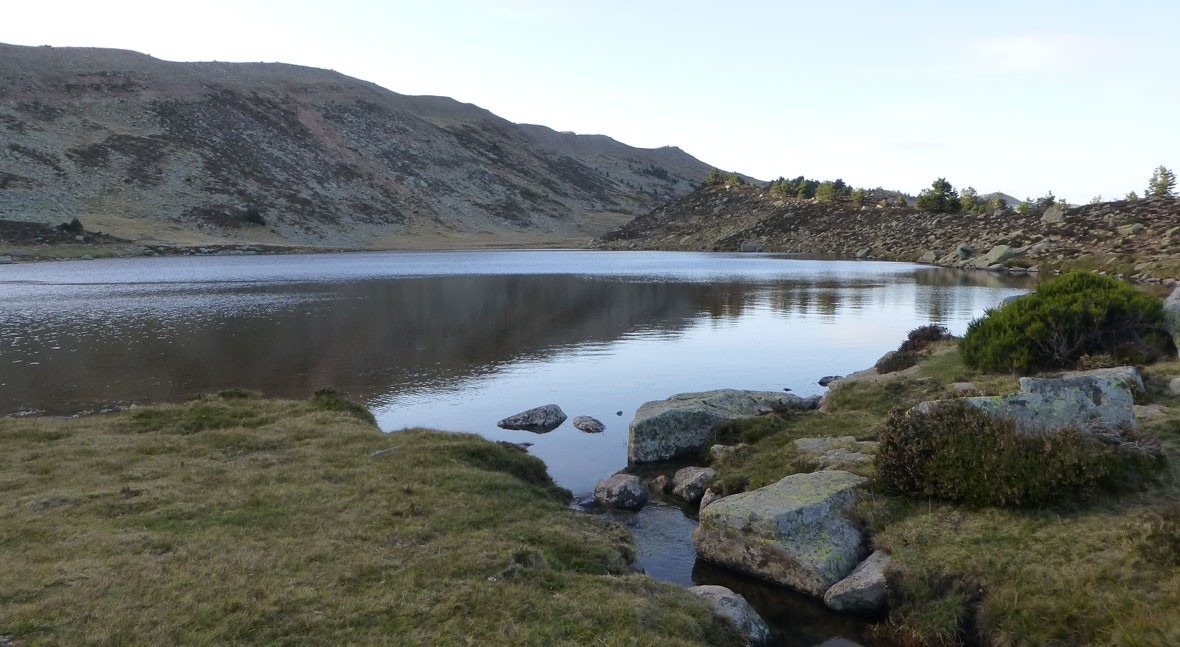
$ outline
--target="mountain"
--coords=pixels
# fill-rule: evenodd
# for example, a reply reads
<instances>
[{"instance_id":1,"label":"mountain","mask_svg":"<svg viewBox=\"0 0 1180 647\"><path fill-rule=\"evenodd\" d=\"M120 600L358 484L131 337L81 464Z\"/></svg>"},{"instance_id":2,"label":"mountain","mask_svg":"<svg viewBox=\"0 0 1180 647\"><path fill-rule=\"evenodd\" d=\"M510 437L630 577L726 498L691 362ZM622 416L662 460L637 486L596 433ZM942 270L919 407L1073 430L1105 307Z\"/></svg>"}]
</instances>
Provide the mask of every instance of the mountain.
<instances>
[{"instance_id":1,"label":"mountain","mask_svg":"<svg viewBox=\"0 0 1180 647\"><path fill-rule=\"evenodd\" d=\"M588 239L695 188L712 168L677 148L638 149L605 137L556 132L543 126L514 124L478 107L443 97L407 96L335 72L285 64L168 62L125 50L0 45L0 219L58 224L78 217L87 229L135 239L187 242L218 241L380 247Z\"/></svg>"}]
</instances>

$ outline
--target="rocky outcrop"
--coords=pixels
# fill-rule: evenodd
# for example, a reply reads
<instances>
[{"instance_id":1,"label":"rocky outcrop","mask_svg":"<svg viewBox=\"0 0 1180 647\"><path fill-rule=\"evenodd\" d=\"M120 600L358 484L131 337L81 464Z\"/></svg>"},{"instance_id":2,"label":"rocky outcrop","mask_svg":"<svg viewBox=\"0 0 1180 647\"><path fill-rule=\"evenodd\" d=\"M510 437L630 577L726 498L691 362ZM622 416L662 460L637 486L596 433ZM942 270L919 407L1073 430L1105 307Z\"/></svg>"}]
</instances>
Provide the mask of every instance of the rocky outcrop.
<instances>
[{"instance_id":1,"label":"rocky outcrop","mask_svg":"<svg viewBox=\"0 0 1180 647\"><path fill-rule=\"evenodd\" d=\"M879 445L874 441L858 441L852 436L804 438L793 441L800 458L816 464L819 469L842 469L855 466L863 466L871 463Z\"/></svg>"},{"instance_id":2,"label":"rocky outcrop","mask_svg":"<svg viewBox=\"0 0 1180 647\"><path fill-rule=\"evenodd\" d=\"M862 206L839 200L830 202L782 197L755 186L707 187L638 218L599 239L596 245L609 248L736 250L743 241L761 243L766 251L826 254L851 258L869 249L876 258L906 261L923 260L950 267L981 270L991 265L1009 272L1048 271L1080 265L1131 278L1172 282L1178 278L1173 245L1180 241L1180 197L1111 202L1022 213L1007 209L977 214L931 214L885 200L873 200ZM1128 221L1139 225L1139 229L1119 231Z\"/></svg>"},{"instance_id":3,"label":"rocky outcrop","mask_svg":"<svg viewBox=\"0 0 1180 647\"><path fill-rule=\"evenodd\" d=\"M870 613L885 609L888 589L885 572L890 562L890 556L879 549L856 567L850 575L829 588L823 597L826 605L836 611L847 612Z\"/></svg>"},{"instance_id":4,"label":"rocky outcrop","mask_svg":"<svg viewBox=\"0 0 1180 647\"><path fill-rule=\"evenodd\" d=\"M574 427L586 433L601 433L605 431L605 426L601 421L589 416L576 416L572 423Z\"/></svg>"},{"instance_id":5,"label":"rocky outcrop","mask_svg":"<svg viewBox=\"0 0 1180 647\"><path fill-rule=\"evenodd\" d=\"M701 499L708 485L715 476L715 470L705 467L686 467L677 471L672 480L672 491L674 495L690 503L696 503Z\"/></svg>"},{"instance_id":6,"label":"rocky outcrop","mask_svg":"<svg viewBox=\"0 0 1180 647\"><path fill-rule=\"evenodd\" d=\"M726 421L760 415L773 411L776 407L801 410L815 408L816 402L790 394L775 392L729 390L718 390L706 392L679 394L665 400L647 402L640 407L629 429L628 459L632 463L645 463L663 461L698 450L711 441L715 427Z\"/></svg>"},{"instance_id":7,"label":"rocky outcrop","mask_svg":"<svg viewBox=\"0 0 1180 647\"><path fill-rule=\"evenodd\" d=\"M497 426L504 429L531 431L535 433L546 433L558 427L566 420L567 416L557 404L548 404L521 412L498 421Z\"/></svg>"},{"instance_id":8,"label":"rocky outcrop","mask_svg":"<svg viewBox=\"0 0 1180 647\"><path fill-rule=\"evenodd\" d=\"M726 619L749 645L764 645L769 644L773 636L769 627L743 596L725 587L716 585L704 585L687 588L689 592L702 598L710 604L717 615Z\"/></svg>"},{"instance_id":9,"label":"rocky outcrop","mask_svg":"<svg viewBox=\"0 0 1180 647\"><path fill-rule=\"evenodd\" d=\"M626 474L616 474L606 479L602 480L597 483L594 490L594 498L598 503L619 509L632 510L637 510L643 507L649 500L649 495L638 476Z\"/></svg>"},{"instance_id":10,"label":"rocky outcrop","mask_svg":"<svg viewBox=\"0 0 1180 647\"><path fill-rule=\"evenodd\" d=\"M833 470L787 476L776 483L753 491L735 494L714 502L700 511L700 524L693 534L693 543L700 558L818 597L851 572L865 555L864 538L847 515L856 498L856 487L866 479L847 472Z\"/></svg>"},{"instance_id":11,"label":"rocky outcrop","mask_svg":"<svg viewBox=\"0 0 1180 647\"><path fill-rule=\"evenodd\" d=\"M1021 377L1019 392L1000 396L983 396L963 398L963 402L979 408L994 416L1011 419L1019 430L1029 434L1068 427L1103 434L1117 434L1122 428L1136 428L1133 388L1142 389L1142 382L1136 370L1130 366L1116 369L1101 369L1093 371L1069 373L1059 378ZM920 403L916 408L920 412L927 412L941 401Z\"/></svg>"}]
</instances>

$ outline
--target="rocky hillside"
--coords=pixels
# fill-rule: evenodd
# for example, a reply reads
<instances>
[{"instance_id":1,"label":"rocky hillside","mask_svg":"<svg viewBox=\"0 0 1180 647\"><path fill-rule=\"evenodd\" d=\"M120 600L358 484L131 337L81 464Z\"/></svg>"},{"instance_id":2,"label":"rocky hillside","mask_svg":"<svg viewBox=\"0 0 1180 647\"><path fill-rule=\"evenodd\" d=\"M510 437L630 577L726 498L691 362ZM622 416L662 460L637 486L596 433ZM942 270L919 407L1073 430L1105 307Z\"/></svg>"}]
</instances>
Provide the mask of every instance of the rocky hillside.
<instances>
[{"instance_id":1,"label":"rocky hillside","mask_svg":"<svg viewBox=\"0 0 1180 647\"><path fill-rule=\"evenodd\" d=\"M752 186L716 186L702 189L640 217L596 241L597 247L619 249L759 250L926 262L949 266L1014 271L1084 268L1144 279L1180 279L1180 197L1111 202L1064 209L1055 207L1044 213L1020 215L1010 210L982 214L928 214L909 207L871 205L856 207L847 201L827 202L781 198Z\"/></svg>"},{"instance_id":2,"label":"rocky hillside","mask_svg":"<svg viewBox=\"0 0 1180 647\"><path fill-rule=\"evenodd\" d=\"M174 63L123 50L0 45L0 219L56 224L78 217L87 228L127 238L394 247L419 241L482 242L590 238L695 188L711 168L677 148L636 149L602 136L581 136L511 123L475 106L440 97L409 97L330 71L282 64Z\"/></svg>"}]
</instances>

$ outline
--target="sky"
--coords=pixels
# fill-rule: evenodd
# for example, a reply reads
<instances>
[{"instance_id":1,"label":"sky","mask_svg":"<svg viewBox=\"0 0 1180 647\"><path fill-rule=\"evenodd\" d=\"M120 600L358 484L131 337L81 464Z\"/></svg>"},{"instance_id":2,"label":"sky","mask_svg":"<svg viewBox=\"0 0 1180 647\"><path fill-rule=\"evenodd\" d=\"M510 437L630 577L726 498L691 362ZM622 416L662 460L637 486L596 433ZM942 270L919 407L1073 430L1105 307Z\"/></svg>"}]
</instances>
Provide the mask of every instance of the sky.
<instances>
[{"instance_id":1,"label":"sky","mask_svg":"<svg viewBox=\"0 0 1180 647\"><path fill-rule=\"evenodd\" d=\"M983 193L999 190L1020 198L1053 194L1079 204L1096 197L1120 199L1132 190L1142 195L1155 167L1180 168L1180 3L1173 0L990 0L986 2L883 0L776 1L462 0L205 0L195 3L125 0L12 3L0 24L0 42L23 45L84 46L128 49L175 61L274 61L332 69L403 94L448 96L486 108L506 119L585 134L604 134L635 147L677 146L711 165L766 180L801 175L916 193L940 177Z\"/></svg>"}]
</instances>

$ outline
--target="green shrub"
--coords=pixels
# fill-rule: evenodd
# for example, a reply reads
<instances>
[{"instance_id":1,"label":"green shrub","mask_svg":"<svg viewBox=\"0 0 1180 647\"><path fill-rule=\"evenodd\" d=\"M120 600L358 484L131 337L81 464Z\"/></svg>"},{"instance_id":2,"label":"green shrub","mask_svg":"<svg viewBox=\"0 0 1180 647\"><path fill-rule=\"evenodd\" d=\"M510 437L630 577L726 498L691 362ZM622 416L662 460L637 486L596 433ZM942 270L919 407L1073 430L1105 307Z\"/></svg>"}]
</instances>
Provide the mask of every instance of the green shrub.
<instances>
[{"instance_id":1,"label":"green shrub","mask_svg":"<svg viewBox=\"0 0 1180 647\"><path fill-rule=\"evenodd\" d=\"M80 220L75 216L71 221L62 223L57 226L58 230L68 233L77 234L82 234L84 231L84 227Z\"/></svg>"},{"instance_id":2,"label":"green shrub","mask_svg":"<svg viewBox=\"0 0 1180 647\"><path fill-rule=\"evenodd\" d=\"M918 358L917 353L910 351L903 351L899 350L888 353L881 357L875 364L875 368L879 374L886 374L906 369L917 364Z\"/></svg>"},{"instance_id":3,"label":"green shrub","mask_svg":"<svg viewBox=\"0 0 1180 647\"><path fill-rule=\"evenodd\" d=\"M947 402L924 413L893 409L879 433L880 447L875 459L876 473L887 486L907 494L980 505L1035 505L1075 495L1084 495L1100 485L1118 486L1145 475L1154 460L1145 456L1119 452L1117 448L1070 428L1033 435L1019 432L1012 421L990 415L966 403Z\"/></svg>"},{"instance_id":4,"label":"green shrub","mask_svg":"<svg viewBox=\"0 0 1180 647\"><path fill-rule=\"evenodd\" d=\"M1163 328L1165 320L1161 301L1154 296L1135 290L1131 285L1095 273L1073 272L1044 283L1034 292L990 311L983 317L970 323L959 347L961 357L967 365L985 370L1030 372L1074 366L1085 355L1112 354L1120 363L1149 363L1169 353L1172 343Z\"/></svg>"}]
</instances>

